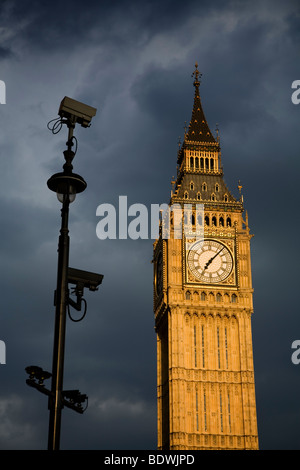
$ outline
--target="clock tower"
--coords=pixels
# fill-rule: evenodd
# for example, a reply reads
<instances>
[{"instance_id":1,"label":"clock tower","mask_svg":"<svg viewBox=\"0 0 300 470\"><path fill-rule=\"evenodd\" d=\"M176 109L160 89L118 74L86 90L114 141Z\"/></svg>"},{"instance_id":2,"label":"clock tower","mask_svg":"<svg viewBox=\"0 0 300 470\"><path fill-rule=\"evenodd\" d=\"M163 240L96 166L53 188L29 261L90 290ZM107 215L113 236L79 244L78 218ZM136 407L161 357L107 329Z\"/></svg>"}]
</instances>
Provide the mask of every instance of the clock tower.
<instances>
[{"instance_id":1,"label":"clock tower","mask_svg":"<svg viewBox=\"0 0 300 470\"><path fill-rule=\"evenodd\" d=\"M211 133L204 114L199 93L200 75L196 64L194 75L195 94L191 121L178 152L176 181L173 182L169 211L165 211L161 221L159 238L154 242L154 300L155 328L157 336L157 387L158 449L182 450L219 449L258 449L258 441L251 327L251 318L253 311L253 292L251 275L250 242L251 236L239 184L239 198L234 197L224 182L219 139Z\"/></svg>"}]
</instances>

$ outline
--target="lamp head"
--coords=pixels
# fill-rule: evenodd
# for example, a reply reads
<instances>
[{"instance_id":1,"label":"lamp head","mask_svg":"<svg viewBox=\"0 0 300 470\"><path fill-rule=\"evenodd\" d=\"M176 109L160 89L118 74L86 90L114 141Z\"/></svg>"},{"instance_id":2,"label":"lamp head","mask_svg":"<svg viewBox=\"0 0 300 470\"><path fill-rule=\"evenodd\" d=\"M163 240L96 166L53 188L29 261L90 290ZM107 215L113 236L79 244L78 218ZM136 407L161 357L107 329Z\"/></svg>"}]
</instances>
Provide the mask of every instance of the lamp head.
<instances>
[{"instance_id":1,"label":"lamp head","mask_svg":"<svg viewBox=\"0 0 300 470\"><path fill-rule=\"evenodd\" d=\"M53 175L50 178L47 182L48 188L56 193L59 201L63 202L66 195L69 199L70 203L74 201L77 193L83 192L86 188L87 184L83 178L79 175L72 172L73 167L71 163L74 157L74 152L68 150L64 151L64 155L66 162L63 167L64 171Z\"/></svg>"},{"instance_id":2,"label":"lamp head","mask_svg":"<svg viewBox=\"0 0 300 470\"><path fill-rule=\"evenodd\" d=\"M74 201L77 193L81 193L86 189L87 185L85 181L81 176L74 173L68 174L61 172L62 173L57 173L51 176L47 182L48 188L56 193L59 201L63 203L64 197L68 195L70 203Z\"/></svg>"}]
</instances>

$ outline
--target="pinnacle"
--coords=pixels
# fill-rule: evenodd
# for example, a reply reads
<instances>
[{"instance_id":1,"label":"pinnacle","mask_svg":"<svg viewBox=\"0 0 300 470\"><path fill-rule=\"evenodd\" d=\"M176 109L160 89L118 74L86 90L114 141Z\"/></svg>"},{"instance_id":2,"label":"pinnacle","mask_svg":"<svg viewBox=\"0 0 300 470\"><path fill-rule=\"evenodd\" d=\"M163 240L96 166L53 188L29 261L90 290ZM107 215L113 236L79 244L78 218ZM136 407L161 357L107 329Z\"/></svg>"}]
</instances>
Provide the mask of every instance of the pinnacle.
<instances>
[{"instance_id":1,"label":"pinnacle","mask_svg":"<svg viewBox=\"0 0 300 470\"><path fill-rule=\"evenodd\" d=\"M187 133L185 135L185 141L195 142L200 143L216 143L216 141L208 126L203 110L199 90L200 84L199 77L200 73L197 68L199 66L196 62L196 68L192 75L195 77L194 82L195 89L194 102L193 108L192 115Z\"/></svg>"}]
</instances>

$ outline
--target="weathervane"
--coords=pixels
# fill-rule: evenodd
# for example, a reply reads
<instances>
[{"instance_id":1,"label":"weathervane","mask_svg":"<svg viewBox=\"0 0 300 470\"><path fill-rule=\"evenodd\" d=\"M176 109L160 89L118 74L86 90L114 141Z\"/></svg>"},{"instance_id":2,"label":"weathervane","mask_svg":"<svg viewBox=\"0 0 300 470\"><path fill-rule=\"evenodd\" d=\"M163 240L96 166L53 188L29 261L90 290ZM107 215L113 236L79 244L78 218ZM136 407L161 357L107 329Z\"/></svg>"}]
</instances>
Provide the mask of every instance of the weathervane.
<instances>
[{"instance_id":1,"label":"weathervane","mask_svg":"<svg viewBox=\"0 0 300 470\"><path fill-rule=\"evenodd\" d=\"M201 80L202 75L203 74L199 72L198 68L198 64L196 61L195 66L195 70L192 74L195 78L194 82L194 86L198 86L200 85L200 81L198 79L199 76Z\"/></svg>"}]
</instances>

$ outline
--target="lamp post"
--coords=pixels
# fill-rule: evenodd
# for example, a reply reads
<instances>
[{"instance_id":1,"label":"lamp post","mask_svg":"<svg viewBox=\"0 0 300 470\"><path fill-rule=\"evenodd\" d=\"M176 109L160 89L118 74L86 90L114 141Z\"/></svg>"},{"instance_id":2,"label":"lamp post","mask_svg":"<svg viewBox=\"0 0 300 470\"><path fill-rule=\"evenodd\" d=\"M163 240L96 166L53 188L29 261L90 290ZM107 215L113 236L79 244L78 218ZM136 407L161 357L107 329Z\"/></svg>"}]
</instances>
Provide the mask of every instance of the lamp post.
<instances>
[{"instance_id":1,"label":"lamp post","mask_svg":"<svg viewBox=\"0 0 300 470\"><path fill-rule=\"evenodd\" d=\"M74 201L76 194L85 191L87 184L80 175L73 173L72 162L75 154L72 150L73 142L73 132L76 122L83 127L89 127L92 118L96 113L96 109L67 97L65 97L60 104L59 113L60 118L49 122L55 122L51 129L53 133L58 133L64 123L68 125L68 132L67 150L63 152L65 160L62 172L54 174L47 182L48 188L57 194L58 200L62 203L61 216L61 226L58 244L57 284L55 294L55 323L52 368L52 374L37 366L29 366L25 369L29 376L25 383L48 396L48 407L50 411L49 421L48 450L59 450L60 446L61 413L64 406L83 414L85 410L81 405L89 398L76 390L63 390L64 357L66 324L66 313L70 306L81 312L82 302L85 306L85 312L81 319L86 315L86 302L83 296L84 287L94 291L98 290L98 286L102 283L103 275L69 267L69 231L68 226L69 204ZM76 302L69 297L68 283L76 286L74 292L77 298ZM44 380L52 377L51 390L47 389L44 384Z\"/></svg>"},{"instance_id":2,"label":"lamp post","mask_svg":"<svg viewBox=\"0 0 300 470\"><path fill-rule=\"evenodd\" d=\"M57 193L58 199L62 202L61 217L61 226L58 244L58 252L57 285L55 299L55 323L53 353L51 395L49 398L49 408L50 412L49 423L48 450L58 450L60 442L61 412L63 405L63 379L65 340L66 317L66 312L68 300L68 277L69 255L69 233L68 226L69 204L74 201L76 194L84 191L87 185L83 178L79 175L73 173L72 161L75 154L71 149L72 143L72 132L73 128L70 124L69 131L69 138L67 143L68 149L63 153L66 161L63 167L64 171L53 175L47 182L49 189Z\"/></svg>"}]
</instances>

